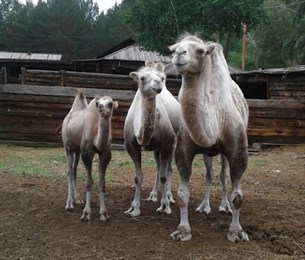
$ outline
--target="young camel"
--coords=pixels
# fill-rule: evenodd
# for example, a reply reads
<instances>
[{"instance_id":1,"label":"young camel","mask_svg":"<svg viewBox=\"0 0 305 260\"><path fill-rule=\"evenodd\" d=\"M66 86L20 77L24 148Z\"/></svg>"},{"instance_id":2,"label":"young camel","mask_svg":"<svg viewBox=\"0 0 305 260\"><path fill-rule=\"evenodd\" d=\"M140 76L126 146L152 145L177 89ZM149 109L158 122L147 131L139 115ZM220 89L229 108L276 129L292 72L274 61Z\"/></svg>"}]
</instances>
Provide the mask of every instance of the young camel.
<instances>
[{"instance_id":1,"label":"young camel","mask_svg":"<svg viewBox=\"0 0 305 260\"><path fill-rule=\"evenodd\" d=\"M219 44L212 42L204 42L196 36L184 35L178 42L170 47L173 52L173 62L178 71L182 76L182 84L179 96L182 118L182 124L177 137L177 146L175 152L175 159L180 175L180 184L178 192L180 212L180 223L177 230L170 235L172 239L181 241L190 240L192 236L188 218L188 205L190 195L188 185L191 174L192 162L195 155L201 153L211 156L222 153L224 169L228 163L229 167L232 189L228 197L232 210L232 219L227 237L230 242L249 241L248 235L242 228L239 222L239 215L243 200L241 185L241 177L247 166L248 155L247 150L247 139L246 130L248 122L248 107L245 98L236 83L231 79L227 64L223 54L222 48ZM210 164L212 159L206 157ZM203 206L204 201L199 208Z\"/></svg>"},{"instance_id":2,"label":"young camel","mask_svg":"<svg viewBox=\"0 0 305 260\"><path fill-rule=\"evenodd\" d=\"M105 172L111 157L111 151L110 147L111 141L111 122L113 109L118 107L118 102L107 96L97 96L87 105L86 99L81 90L78 90L71 109L63 121L62 132L62 136L63 142L67 156L68 164L68 171L67 175L68 183L68 197L66 203L65 210L74 210L72 193L74 189L74 198L76 203L82 203L76 185L77 166L79 162L80 154L87 172L86 191L86 202L81 220L90 220L91 210L90 204L91 190L93 185L92 172L92 161L96 152L99 156L99 181L98 185L100 204L100 219L104 221L108 216L104 201L105 191Z\"/></svg>"},{"instance_id":3,"label":"young camel","mask_svg":"<svg viewBox=\"0 0 305 260\"><path fill-rule=\"evenodd\" d=\"M130 75L138 84L138 89L126 117L124 128L125 147L134 163L135 169L135 195L130 207L125 213L133 217L141 215L140 207L141 187L143 180L143 176L141 166L141 149L153 151L156 164L156 177L154 186L147 200L157 201L157 188L160 179L162 187L162 193L161 206L156 210L165 212L171 214L170 202L174 202L171 191L171 180L172 168L171 164L173 156L173 152L176 142L176 137L180 124L180 107L178 102L165 86L165 78L164 67L162 63L155 63L150 61L146 61L145 66L136 72L131 72Z\"/></svg>"}]
</instances>

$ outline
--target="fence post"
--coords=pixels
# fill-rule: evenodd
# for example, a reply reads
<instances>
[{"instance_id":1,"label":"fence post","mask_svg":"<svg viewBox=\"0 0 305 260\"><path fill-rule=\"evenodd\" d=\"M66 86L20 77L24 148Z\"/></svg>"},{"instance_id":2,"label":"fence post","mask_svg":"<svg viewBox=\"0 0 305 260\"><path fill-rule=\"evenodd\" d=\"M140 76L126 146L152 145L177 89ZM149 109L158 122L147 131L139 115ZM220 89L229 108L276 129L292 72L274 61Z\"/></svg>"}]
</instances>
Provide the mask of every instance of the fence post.
<instances>
[{"instance_id":1,"label":"fence post","mask_svg":"<svg viewBox=\"0 0 305 260\"><path fill-rule=\"evenodd\" d=\"M25 85L26 83L26 68L22 67L21 69L20 80L19 80L21 85Z\"/></svg>"},{"instance_id":2,"label":"fence post","mask_svg":"<svg viewBox=\"0 0 305 260\"><path fill-rule=\"evenodd\" d=\"M65 73L66 75L65 71L66 70L60 70L60 86L65 86Z\"/></svg>"},{"instance_id":3,"label":"fence post","mask_svg":"<svg viewBox=\"0 0 305 260\"><path fill-rule=\"evenodd\" d=\"M6 67L1 67L1 76L0 83L3 84L7 84L7 74Z\"/></svg>"}]
</instances>

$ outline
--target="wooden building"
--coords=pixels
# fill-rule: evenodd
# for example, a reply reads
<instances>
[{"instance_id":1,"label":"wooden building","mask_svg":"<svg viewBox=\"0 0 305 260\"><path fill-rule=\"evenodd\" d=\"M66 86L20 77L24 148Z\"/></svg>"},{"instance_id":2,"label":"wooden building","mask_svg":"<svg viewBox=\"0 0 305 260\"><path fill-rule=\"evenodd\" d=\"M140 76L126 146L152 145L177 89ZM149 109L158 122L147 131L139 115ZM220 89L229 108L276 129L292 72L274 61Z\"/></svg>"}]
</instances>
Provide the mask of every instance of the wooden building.
<instances>
[{"instance_id":1,"label":"wooden building","mask_svg":"<svg viewBox=\"0 0 305 260\"><path fill-rule=\"evenodd\" d=\"M127 75L131 71L136 70L143 65L145 60L162 61L166 67L168 89L177 97L181 84L181 80L168 58L153 52L147 52L132 39L129 39L98 56L97 59L76 61L65 63L59 60L48 60L28 59L6 60L6 66L0 71L0 141L5 142L39 144L45 143L57 145L61 144L61 124L64 117L68 112L72 104L77 88L84 88L88 99L93 98L95 94L108 95L119 101L119 108L114 112L113 123L113 143L118 144L123 144L123 127L126 115L137 88L136 83ZM248 71L244 72L229 66L231 75L241 88L247 100L250 110L248 133L249 142L280 143L305 143L305 65L288 68ZM9 76L20 65L25 65L24 69L18 68L18 82L8 80ZM100 73L91 73L93 70Z\"/></svg>"}]
</instances>

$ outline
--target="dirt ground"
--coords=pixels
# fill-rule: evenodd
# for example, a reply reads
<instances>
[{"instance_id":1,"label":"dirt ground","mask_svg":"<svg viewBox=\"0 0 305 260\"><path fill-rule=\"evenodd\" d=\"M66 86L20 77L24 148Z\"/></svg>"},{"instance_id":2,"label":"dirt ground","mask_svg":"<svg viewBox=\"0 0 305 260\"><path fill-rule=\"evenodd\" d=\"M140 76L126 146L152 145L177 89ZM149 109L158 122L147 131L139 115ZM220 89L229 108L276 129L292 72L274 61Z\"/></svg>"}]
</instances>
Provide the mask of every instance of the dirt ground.
<instances>
[{"instance_id":1,"label":"dirt ground","mask_svg":"<svg viewBox=\"0 0 305 260\"><path fill-rule=\"evenodd\" d=\"M141 207L142 215L133 219L123 214L129 207L134 195L133 178L133 166L125 151L114 151L107 174L107 182L106 205L111 218L104 223L99 220L98 195L96 185L92 197L92 218L90 222L80 221L83 205L77 205L73 212L64 211L67 190L65 157L63 148L34 148L0 145L0 260L9 259L193 259L305 259L305 146L293 146L265 147L257 153L250 155L248 168L243 177L244 202L240 217L240 221L251 242L233 244L225 239L232 216L219 214L217 210L220 202L219 169L219 159L215 161L215 173L211 198L212 212L207 216L195 212L196 207L201 203L204 179L202 174L204 170L200 157L196 157L190 185L191 196L189 208L189 218L193 237L191 241L183 242L171 241L169 235L178 227L180 215L177 204L172 205L173 215L166 215L156 212L159 203L144 202L151 190L154 177L154 165L149 153L144 166L145 174L142 195L143 200ZM82 165L79 171L78 183L84 199L84 189L85 175ZM174 166L173 181L173 192L175 199L179 181L177 170ZM18 164L32 163L28 170L20 169ZM36 172L34 162L42 167L41 174Z\"/></svg>"}]
</instances>

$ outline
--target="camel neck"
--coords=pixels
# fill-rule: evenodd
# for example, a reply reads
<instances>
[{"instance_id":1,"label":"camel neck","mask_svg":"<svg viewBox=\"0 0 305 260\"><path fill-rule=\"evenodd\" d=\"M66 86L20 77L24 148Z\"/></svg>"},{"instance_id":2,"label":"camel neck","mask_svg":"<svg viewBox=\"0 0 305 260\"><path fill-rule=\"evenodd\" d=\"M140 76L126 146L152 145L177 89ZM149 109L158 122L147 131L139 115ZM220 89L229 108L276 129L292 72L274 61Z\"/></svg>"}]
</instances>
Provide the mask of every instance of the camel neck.
<instances>
[{"instance_id":1,"label":"camel neck","mask_svg":"<svg viewBox=\"0 0 305 260\"><path fill-rule=\"evenodd\" d=\"M191 80L183 77L181 89L179 95L179 100L181 105L182 117L189 132L194 142L203 147L208 147L215 143L218 137L219 129L218 119L217 117L218 111L215 110L215 104L220 101L217 99L218 93L215 93L214 87L211 83L211 75L205 74L207 71L195 77Z\"/></svg>"},{"instance_id":2,"label":"camel neck","mask_svg":"<svg viewBox=\"0 0 305 260\"><path fill-rule=\"evenodd\" d=\"M106 119L100 116L99 117L99 121L96 139L95 141L95 145L98 150L102 151L109 143L111 139L111 116L110 116Z\"/></svg>"},{"instance_id":3,"label":"camel neck","mask_svg":"<svg viewBox=\"0 0 305 260\"><path fill-rule=\"evenodd\" d=\"M138 143L142 146L146 146L149 144L154 132L155 117L156 103L156 99L151 99L143 98L142 101L142 108L141 121L139 134L137 135L137 139Z\"/></svg>"}]
</instances>

